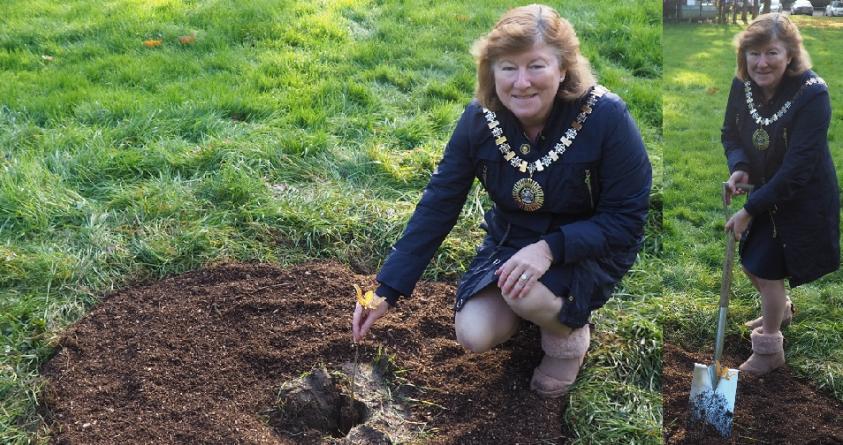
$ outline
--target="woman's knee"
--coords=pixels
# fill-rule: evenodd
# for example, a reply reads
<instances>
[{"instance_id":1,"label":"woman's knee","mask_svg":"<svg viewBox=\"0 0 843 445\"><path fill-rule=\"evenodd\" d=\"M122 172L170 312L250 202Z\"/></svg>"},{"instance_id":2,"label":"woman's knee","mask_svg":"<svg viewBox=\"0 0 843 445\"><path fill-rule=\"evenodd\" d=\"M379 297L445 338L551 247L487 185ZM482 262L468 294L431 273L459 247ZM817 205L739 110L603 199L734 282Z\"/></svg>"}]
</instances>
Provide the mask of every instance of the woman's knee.
<instances>
[{"instance_id":1,"label":"woman's knee","mask_svg":"<svg viewBox=\"0 0 843 445\"><path fill-rule=\"evenodd\" d=\"M462 325L457 322L456 329L456 335L458 343L467 350L474 353L480 353L488 351L495 346L495 340L489 331L483 332L475 327Z\"/></svg>"},{"instance_id":2,"label":"woman's knee","mask_svg":"<svg viewBox=\"0 0 843 445\"><path fill-rule=\"evenodd\" d=\"M518 318L513 314L506 316L497 318L480 320L470 317L463 318L458 316L455 321L455 328L457 340L460 345L467 350L474 353L482 353L488 351L499 344L504 342L514 335L518 331L519 323Z\"/></svg>"},{"instance_id":3,"label":"woman's knee","mask_svg":"<svg viewBox=\"0 0 843 445\"><path fill-rule=\"evenodd\" d=\"M753 286L756 290L760 291L760 286L757 277L751 273L744 267L742 267L742 269L745 274L750 280Z\"/></svg>"},{"instance_id":4,"label":"woman's knee","mask_svg":"<svg viewBox=\"0 0 843 445\"><path fill-rule=\"evenodd\" d=\"M783 294L785 291L784 279L773 280L757 277L744 268L744 271L754 286L762 295L776 295Z\"/></svg>"},{"instance_id":5,"label":"woman's knee","mask_svg":"<svg viewBox=\"0 0 843 445\"><path fill-rule=\"evenodd\" d=\"M762 295L762 297L768 297L777 298L785 296L785 289L784 280L771 280L754 277L759 291Z\"/></svg>"},{"instance_id":6,"label":"woman's knee","mask_svg":"<svg viewBox=\"0 0 843 445\"><path fill-rule=\"evenodd\" d=\"M470 300L455 316L455 328L457 340L464 348L472 352L478 353L487 351L512 336L518 329L519 319L502 299L499 293L495 293L493 289L486 289Z\"/></svg>"}]
</instances>

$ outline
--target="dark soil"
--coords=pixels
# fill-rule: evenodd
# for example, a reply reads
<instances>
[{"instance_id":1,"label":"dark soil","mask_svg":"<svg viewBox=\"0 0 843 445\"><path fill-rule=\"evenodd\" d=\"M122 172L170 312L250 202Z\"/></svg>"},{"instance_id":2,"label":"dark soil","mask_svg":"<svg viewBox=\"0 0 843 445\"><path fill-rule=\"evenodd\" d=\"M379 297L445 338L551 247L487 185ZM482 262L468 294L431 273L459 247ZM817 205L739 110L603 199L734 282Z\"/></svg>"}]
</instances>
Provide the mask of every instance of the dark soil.
<instances>
[{"instance_id":1,"label":"dark soil","mask_svg":"<svg viewBox=\"0 0 843 445\"><path fill-rule=\"evenodd\" d=\"M310 438L273 427L271 418L281 384L320 366L335 372L355 357L349 329L354 300L353 283L372 289L373 277L353 274L346 266L325 262L283 269L265 264L224 265L124 290L107 297L61 337L56 354L42 369L46 382L42 409L50 425L54 443L69 444L199 443L206 444L283 444L318 443L332 438ZM420 283L413 298L405 300L378 323L359 349L361 363L391 356L395 391L408 405L420 442L435 444L565 443L562 419L566 398L546 402L529 391L529 379L541 356L537 329L528 325L509 342L480 356L465 353L454 339L452 306L454 286L440 283Z\"/></svg>"},{"instance_id":2,"label":"dark soil","mask_svg":"<svg viewBox=\"0 0 843 445\"><path fill-rule=\"evenodd\" d=\"M694 363L711 364L713 353L689 352L666 342L663 354L664 440L666 444L808 444L820 445L843 444L843 404L832 397L822 393L808 383L794 377L786 366L762 377L754 377L745 373L739 375L731 439L722 439L709 425L689 424L689 392L691 385ZM727 348L724 352L723 365L736 369L751 353L749 339L726 338Z\"/></svg>"}]
</instances>

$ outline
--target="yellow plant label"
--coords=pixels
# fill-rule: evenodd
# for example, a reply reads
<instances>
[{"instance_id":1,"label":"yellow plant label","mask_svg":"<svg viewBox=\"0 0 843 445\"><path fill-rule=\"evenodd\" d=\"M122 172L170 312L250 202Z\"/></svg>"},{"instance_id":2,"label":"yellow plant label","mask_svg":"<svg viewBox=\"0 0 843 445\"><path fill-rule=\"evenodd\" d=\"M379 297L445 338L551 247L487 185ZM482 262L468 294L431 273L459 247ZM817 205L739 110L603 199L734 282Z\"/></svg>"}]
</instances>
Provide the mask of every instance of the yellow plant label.
<instances>
[{"instance_id":1,"label":"yellow plant label","mask_svg":"<svg viewBox=\"0 0 843 445\"><path fill-rule=\"evenodd\" d=\"M727 367L722 366L718 360L716 363L715 361L715 370L717 375L722 379L728 380L730 379L729 368Z\"/></svg>"}]
</instances>

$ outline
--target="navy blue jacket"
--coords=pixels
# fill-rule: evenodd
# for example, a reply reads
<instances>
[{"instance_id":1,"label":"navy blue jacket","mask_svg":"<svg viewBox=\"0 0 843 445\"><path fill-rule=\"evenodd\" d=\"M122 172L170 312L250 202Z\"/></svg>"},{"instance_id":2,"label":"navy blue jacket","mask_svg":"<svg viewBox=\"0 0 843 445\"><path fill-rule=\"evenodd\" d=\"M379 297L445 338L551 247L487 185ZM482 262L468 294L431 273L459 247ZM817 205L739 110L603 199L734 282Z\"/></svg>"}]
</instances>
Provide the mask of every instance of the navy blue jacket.
<instances>
[{"instance_id":1,"label":"navy blue jacket","mask_svg":"<svg viewBox=\"0 0 843 445\"><path fill-rule=\"evenodd\" d=\"M503 159L479 104L474 100L464 111L445 149L444 155L425 190L402 236L394 246L377 277L381 291L393 305L398 294L409 295L438 247L455 224L475 178L479 179L496 205L486 213L484 227L488 233L487 240L498 241L504 238L515 249L543 239L547 241L554 256L554 265L568 265L574 269L570 293L576 297L576 304L565 304L559 320L573 327L584 326L591 311L603 305L610 297L612 289L632 265L640 248L647 211L651 179L651 167L639 132L621 99L610 92L599 100L573 143L559 160L532 176L544 187L545 204L536 211L529 212L519 209L512 195L513 184L526 176ZM517 154L528 162L538 160L553 147L575 119L585 98L572 102L556 101L543 132L529 154ZM504 109L496 115L512 148L517 151L522 144L530 143L513 114Z\"/></svg>"},{"instance_id":2,"label":"navy blue jacket","mask_svg":"<svg viewBox=\"0 0 843 445\"><path fill-rule=\"evenodd\" d=\"M753 218L770 217L783 244L790 285L794 286L811 281L839 268L840 260L839 235L839 192L837 178L828 145L828 133L831 111L828 89L824 82L805 85L808 79L818 76L809 70L801 75L784 77L776 94L768 103L762 103L762 93L755 83L751 81L752 95L761 117L768 118L781 109L787 101L792 101L789 110L775 122L765 127L770 137L769 147L765 150L757 150L752 143L752 134L759 126L751 116L748 108L743 82L737 78L733 80L722 130L722 140L730 171L743 170L749 173L749 180L756 188L743 207Z\"/></svg>"}]
</instances>

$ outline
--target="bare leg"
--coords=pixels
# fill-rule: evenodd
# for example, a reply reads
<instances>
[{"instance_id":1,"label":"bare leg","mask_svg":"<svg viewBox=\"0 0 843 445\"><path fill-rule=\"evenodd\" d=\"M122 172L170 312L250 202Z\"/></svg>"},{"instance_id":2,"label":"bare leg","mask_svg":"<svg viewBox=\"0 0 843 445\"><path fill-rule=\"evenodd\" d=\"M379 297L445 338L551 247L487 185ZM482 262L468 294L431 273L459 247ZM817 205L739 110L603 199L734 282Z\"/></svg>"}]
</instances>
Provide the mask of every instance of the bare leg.
<instances>
[{"instance_id":1,"label":"bare leg","mask_svg":"<svg viewBox=\"0 0 843 445\"><path fill-rule=\"evenodd\" d=\"M493 284L481 291L467 302L463 308L455 314L455 327L457 340L463 347L472 352L479 353L487 351L495 346L504 342L517 332L520 322L519 318L506 303L501 295L499 288Z\"/></svg>"},{"instance_id":2,"label":"bare leg","mask_svg":"<svg viewBox=\"0 0 843 445\"><path fill-rule=\"evenodd\" d=\"M745 273L750 280L754 288L759 292L761 292L760 285L757 277L756 277L743 267L744 274Z\"/></svg>"},{"instance_id":3,"label":"bare leg","mask_svg":"<svg viewBox=\"0 0 843 445\"><path fill-rule=\"evenodd\" d=\"M762 326L764 318L764 299L763 294L772 292L775 295L779 290L775 288L780 286L781 290L785 294L784 301L782 308L780 324L780 329L789 325L792 319L794 311L792 304L786 293L783 280L764 280L753 275L744 268L745 273L750 280L756 290L762 295L761 299L762 305L762 315L753 320L747 321L744 325L751 329ZM765 289L762 293L762 285ZM773 284L771 289L771 283L779 283Z\"/></svg>"},{"instance_id":4,"label":"bare leg","mask_svg":"<svg viewBox=\"0 0 843 445\"><path fill-rule=\"evenodd\" d=\"M769 333L774 333L780 330L785 308L787 302L785 288L783 280L768 280L755 277L759 285L761 296L762 324L764 332Z\"/></svg>"},{"instance_id":5,"label":"bare leg","mask_svg":"<svg viewBox=\"0 0 843 445\"><path fill-rule=\"evenodd\" d=\"M555 295L545 286L541 282L536 282L533 287L525 297L518 299L512 299L505 295L503 296L505 301L514 312L522 318L532 322L541 328L552 334L562 336L566 336L570 334L571 328L559 322L558 316L563 304L563 299Z\"/></svg>"}]
</instances>

